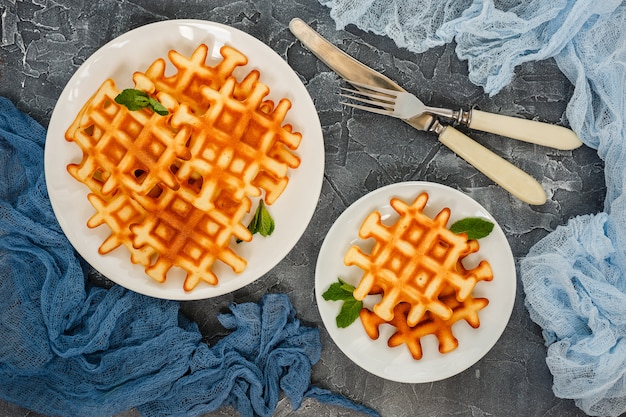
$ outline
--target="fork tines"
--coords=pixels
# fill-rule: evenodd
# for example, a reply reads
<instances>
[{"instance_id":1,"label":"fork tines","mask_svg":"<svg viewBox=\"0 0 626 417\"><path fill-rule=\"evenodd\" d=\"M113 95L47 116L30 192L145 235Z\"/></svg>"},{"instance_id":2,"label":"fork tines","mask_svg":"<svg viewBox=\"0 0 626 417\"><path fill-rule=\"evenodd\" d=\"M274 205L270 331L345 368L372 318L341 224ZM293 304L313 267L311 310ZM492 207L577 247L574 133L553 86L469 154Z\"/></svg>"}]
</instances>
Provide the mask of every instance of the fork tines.
<instances>
[{"instance_id":1,"label":"fork tines","mask_svg":"<svg viewBox=\"0 0 626 417\"><path fill-rule=\"evenodd\" d=\"M367 104L372 106L366 106L347 101L340 102L340 104L366 111L386 115L392 115L394 110L396 97L388 92L391 90L386 90L381 88L347 80L351 84L360 89L353 89L341 87L341 90L350 94L339 93L339 96L362 103Z\"/></svg>"}]
</instances>

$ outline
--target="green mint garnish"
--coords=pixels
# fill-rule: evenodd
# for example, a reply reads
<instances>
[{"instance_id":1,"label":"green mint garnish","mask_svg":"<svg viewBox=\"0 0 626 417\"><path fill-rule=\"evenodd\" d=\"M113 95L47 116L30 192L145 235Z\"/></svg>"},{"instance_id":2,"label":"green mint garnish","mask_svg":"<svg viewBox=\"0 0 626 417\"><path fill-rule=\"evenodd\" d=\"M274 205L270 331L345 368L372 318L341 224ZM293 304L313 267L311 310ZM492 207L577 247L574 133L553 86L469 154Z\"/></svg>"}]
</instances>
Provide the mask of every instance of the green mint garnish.
<instances>
[{"instance_id":1,"label":"green mint garnish","mask_svg":"<svg viewBox=\"0 0 626 417\"><path fill-rule=\"evenodd\" d=\"M156 113L163 116L168 114L168 111L160 102L143 91L134 89L125 89L115 97L115 102L122 105L126 106L130 111L134 111L149 107Z\"/></svg>"},{"instance_id":2,"label":"green mint garnish","mask_svg":"<svg viewBox=\"0 0 626 417\"><path fill-rule=\"evenodd\" d=\"M258 233L265 237L270 235L274 232L275 225L274 221L266 207L263 201L264 200L260 200L254 215L247 228L253 235ZM242 240L238 238L237 243L243 242Z\"/></svg>"},{"instance_id":3,"label":"green mint garnish","mask_svg":"<svg viewBox=\"0 0 626 417\"><path fill-rule=\"evenodd\" d=\"M351 285L338 278L338 282L332 284L321 296L327 301L343 301L340 311L336 319L336 323L339 328L345 328L352 324L359 316L359 313L363 306L362 301L355 299L353 295L354 287Z\"/></svg>"},{"instance_id":4,"label":"green mint garnish","mask_svg":"<svg viewBox=\"0 0 626 417\"><path fill-rule=\"evenodd\" d=\"M465 232L468 236L468 239L475 239L475 240L483 238L489 235L492 231L495 225L491 222L482 218L474 217L469 217L455 222L450 228L451 231L457 234Z\"/></svg>"},{"instance_id":5,"label":"green mint garnish","mask_svg":"<svg viewBox=\"0 0 626 417\"><path fill-rule=\"evenodd\" d=\"M265 237L272 234L274 230L275 226L274 221L266 207L263 200L260 200L254 216L249 225L248 228L252 234L258 233Z\"/></svg>"},{"instance_id":6,"label":"green mint garnish","mask_svg":"<svg viewBox=\"0 0 626 417\"><path fill-rule=\"evenodd\" d=\"M162 105L159 101L151 97L149 99L149 105L152 109L153 111L162 116L164 116L168 114L169 113L166 107Z\"/></svg>"},{"instance_id":7,"label":"green mint garnish","mask_svg":"<svg viewBox=\"0 0 626 417\"><path fill-rule=\"evenodd\" d=\"M363 302L352 298L351 300L346 300L344 301L339 314L336 318L336 323L339 328L345 328L351 325L359 317L359 313L363 306Z\"/></svg>"}]
</instances>

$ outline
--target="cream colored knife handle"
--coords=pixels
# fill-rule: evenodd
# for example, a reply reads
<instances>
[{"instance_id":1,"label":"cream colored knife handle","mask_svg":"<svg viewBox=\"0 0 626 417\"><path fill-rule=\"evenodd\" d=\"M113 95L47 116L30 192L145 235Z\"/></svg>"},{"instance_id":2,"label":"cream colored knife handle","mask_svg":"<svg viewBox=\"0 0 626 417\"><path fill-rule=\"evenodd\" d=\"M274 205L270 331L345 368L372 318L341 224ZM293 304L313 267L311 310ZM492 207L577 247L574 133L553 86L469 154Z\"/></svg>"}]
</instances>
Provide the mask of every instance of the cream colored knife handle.
<instances>
[{"instance_id":1,"label":"cream colored knife handle","mask_svg":"<svg viewBox=\"0 0 626 417\"><path fill-rule=\"evenodd\" d=\"M535 205L543 205L546 201L546 194L539 182L523 171L451 126L446 126L438 131L440 141L450 149L514 196L527 203Z\"/></svg>"},{"instance_id":2,"label":"cream colored knife handle","mask_svg":"<svg viewBox=\"0 0 626 417\"><path fill-rule=\"evenodd\" d=\"M570 150L575 149L581 146L582 142L572 130L552 124L486 112L473 109L471 112L469 127L473 129L484 131L519 140L563 150Z\"/></svg>"}]
</instances>

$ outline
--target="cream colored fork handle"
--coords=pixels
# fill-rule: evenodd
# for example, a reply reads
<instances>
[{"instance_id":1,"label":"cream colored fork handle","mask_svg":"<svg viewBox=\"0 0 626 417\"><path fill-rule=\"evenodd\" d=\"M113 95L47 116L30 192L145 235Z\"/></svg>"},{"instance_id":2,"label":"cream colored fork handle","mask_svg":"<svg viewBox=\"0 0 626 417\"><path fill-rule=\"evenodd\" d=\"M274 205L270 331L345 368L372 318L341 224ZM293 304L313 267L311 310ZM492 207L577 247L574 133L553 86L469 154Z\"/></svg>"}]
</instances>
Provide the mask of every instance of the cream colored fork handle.
<instances>
[{"instance_id":1,"label":"cream colored fork handle","mask_svg":"<svg viewBox=\"0 0 626 417\"><path fill-rule=\"evenodd\" d=\"M514 196L527 203L535 205L543 205L546 201L546 193L540 184L531 176L451 126L445 126L439 133L439 140L450 149Z\"/></svg>"},{"instance_id":2,"label":"cream colored fork handle","mask_svg":"<svg viewBox=\"0 0 626 417\"><path fill-rule=\"evenodd\" d=\"M582 142L572 130L560 126L521 118L502 115L481 111L474 109L471 112L469 127L473 129L484 131L519 140L553 148L565 150L569 150L577 148L581 146Z\"/></svg>"}]
</instances>

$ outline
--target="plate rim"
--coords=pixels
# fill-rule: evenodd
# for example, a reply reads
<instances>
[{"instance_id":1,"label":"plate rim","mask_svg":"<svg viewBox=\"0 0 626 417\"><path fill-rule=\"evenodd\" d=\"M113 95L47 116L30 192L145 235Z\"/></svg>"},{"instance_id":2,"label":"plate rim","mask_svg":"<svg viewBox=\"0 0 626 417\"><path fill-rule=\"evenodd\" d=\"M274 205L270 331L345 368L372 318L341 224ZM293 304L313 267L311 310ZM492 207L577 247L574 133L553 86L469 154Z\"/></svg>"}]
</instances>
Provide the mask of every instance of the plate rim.
<instances>
[{"instance_id":1,"label":"plate rim","mask_svg":"<svg viewBox=\"0 0 626 417\"><path fill-rule=\"evenodd\" d=\"M195 300L211 298L230 293L254 282L270 271L283 260L301 239L312 219L319 201L323 182L325 155L321 123L312 99L301 79L287 61L269 46L252 35L232 26L208 20L196 19L171 19L146 24L127 31L103 44L84 61L72 75L64 87L54 107L47 132L44 150L44 171L47 189L54 214L64 233L78 254L88 262L91 266L113 282L133 291L157 298L176 300ZM70 237L72 224L67 219L68 215L61 212L65 206L61 204L55 186L59 186L53 176L65 174L54 171L54 158L59 157L54 152L54 144L65 143L64 134L69 124L63 122L67 119L71 122L76 116L62 117L63 107L68 104L69 96L81 83L80 78L99 60L108 55L115 46L125 42L132 42L135 37L158 30L176 31L183 27L190 27L192 31L202 31L218 45L229 44L242 51L250 58L250 54L245 50L259 49L253 55L261 54L269 61L280 67L275 71L283 76L287 73L290 82L282 84L283 88L270 85L271 90L275 88L282 94L288 92L299 101L294 104L287 117L293 115L296 104L300 107L300 111L309 118L294 128L298 131L306 130L311 143L307 148L311 153L311 177L306 182L309 205L299 212L298 229L280 250L276 250L276 242L272 242L277 256L268 262L261 268L255 268L254 278L228 285L206 286L187 292L182 289L182 281L172 291L160 285L155 286L149 279L146 284L134 282L127 282L102 271L102 266L98 262L94 262L93 258L106 258L111 255L94 254ZM247 65L240 67L247 71L265 66L264 62L252 62L250 59ZM89 91L80 95L85 99L73 99L80 108L93 92ZM188 45L197 45L206 41L196 39L199 35L195 38L186 40ZM167 51L172 48L162 47L158 55L167 60ZM123 248L118 248L124 251L128 261L128 267L134 268L127 250ZM74 226L87 232L95 230L79 224ZM88 203L86 197L88 190L84 185L76 182L84 188L84 202ZM219 37L220 30L229 36L226 40ZM93 84L95 90L104 79L98 79ZM63 160L59 165L64 171L68 160ZM301 156L304 149L301 145L296 152ZM232 279L238 282L245 272ZM245 44L235 44L236 39L245 41ZM290 170L290 178L293 178L296 170ZM132 72L126 77L131 80ZM75 181L68 173L67 178ZM281 204L281 198L274 205ZM267 238L270 245L272 236ZM144 70L140 67L134 70ZM54 140L55 135L60 137Z\"/></svg>"},{"instance_id":2,"label":"plate rim","mask_svg":"<svg viewBox=\"0 0 626 417\"><path fill-rule=\"evenodd\" d=\"M318 305L318 311L328 334L337 347L354 363L366 371L381 378L400 383L426 383L440 381L457 375L471 367L483 358L495 345L501 337L505 330L511 317L517 293L517 275L513 253L503 230L490 212L474 199L458 190L442 184L425 181L404 181L383 186L360 197L346 208L333 223L328 231L320 248L315 270L315 298ZM323 303L331 304L332 302L323 299L322 294L332 282L336 282L336 276L332 279L321 277L320 272L323 268L324 254L328 252L337 231L359 207L381 195L388 195L387 202L393 195L402 198L402 191L412 189L414 198L422 191L429 189L449 194L458 199L465 199L472 202L494 223L494 231L506 244L501 255L505 259L506 267L511 274L508 287L510 302L507 306L505 314L501 315L500 328L495 337L483 346L482 351L475 354L473 359L467 362L462 366L455 369L444 369L440 374L429 377L411 377L391 375L360 360L345 342L338 337L337 333L344 330L337 327L334 316L329 316L323 310ZM365 217L359 219L353 239L345 238L353 242L359 241L358 228ZM381 349L392 349L387 347L382 335L377 341L367 340L373 343L368 349L374 349L375 343L382 342L385 346ZM426 358L416 361L410 358L410 365L419 366ZM358 332L367 336L362 326L358 326ZM406 349L406 345L402 345L397 348ZM429 191L429 202L432 197ZM449 355L453 352L441 356Z\"/></svg>"}]
</instances>

